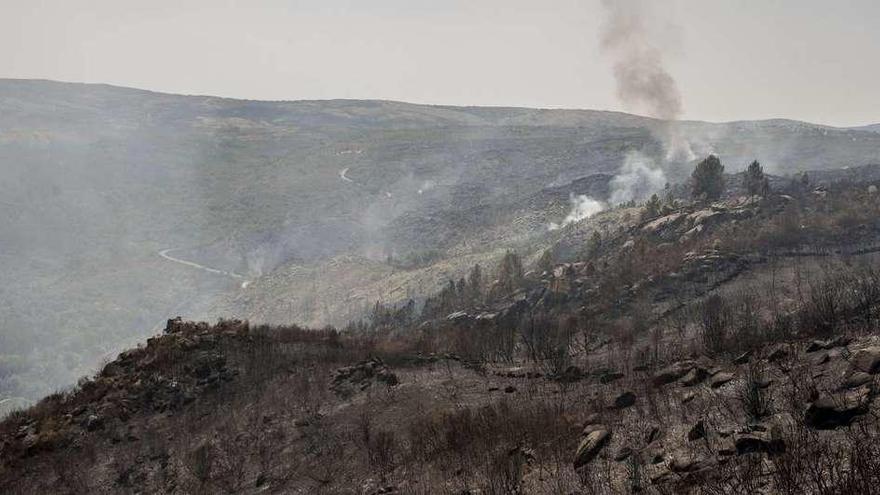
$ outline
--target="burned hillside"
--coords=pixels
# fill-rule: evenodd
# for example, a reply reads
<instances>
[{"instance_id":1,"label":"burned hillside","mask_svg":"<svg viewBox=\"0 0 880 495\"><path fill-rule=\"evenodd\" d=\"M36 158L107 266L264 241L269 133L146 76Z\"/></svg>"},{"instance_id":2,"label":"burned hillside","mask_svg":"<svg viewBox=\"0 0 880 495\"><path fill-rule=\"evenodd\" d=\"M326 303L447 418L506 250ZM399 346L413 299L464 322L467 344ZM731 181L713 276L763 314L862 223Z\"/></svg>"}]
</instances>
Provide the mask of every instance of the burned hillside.
<instances>
[{"instance_id":1,"label":"burned hillside","mask_svg":"<svg viewBox=\"0 0 880 495\"><path fill-rule=\"evenodd\" d=\"M370 318L341 329L262 326L228 319L213 325L170 319L163 333L124 353L72 389L47 397L32 408L13 413L0 424L0 490L6 493L62 492L73 493L500 493L876 493L879 468L876 373L880 373L880 197L872 180L808 182L798 177L761 196L727 194L717 200L693 201L672 194L657 203L622 205L561 229L530 253L507 252L496 267L478 266L420 304L375 305Z\"/></svg>"}]
</instances>

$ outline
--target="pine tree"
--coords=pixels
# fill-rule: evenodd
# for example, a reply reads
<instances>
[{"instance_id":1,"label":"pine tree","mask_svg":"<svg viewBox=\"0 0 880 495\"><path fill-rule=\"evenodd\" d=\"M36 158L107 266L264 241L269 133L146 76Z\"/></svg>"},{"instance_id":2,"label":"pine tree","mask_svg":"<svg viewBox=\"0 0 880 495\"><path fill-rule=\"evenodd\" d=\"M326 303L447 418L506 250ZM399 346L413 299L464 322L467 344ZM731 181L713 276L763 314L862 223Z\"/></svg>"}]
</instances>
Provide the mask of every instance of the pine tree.
<instances>
[{"instance_id":1,"label":"pine tree","mask_svg":"<svg viewBox=\"0 0 880 495\"><path fill-rule=\"evenodd\" d=\"M643 212L642 219L645 220L654 218L660 215L661 209L662 204L657 194L652 194L648 201L646 201L645 205L645 209Z\"/></svg>"},{"instance_id":2,"label":"pine tree","mask_svg":"<svg viewBox=\"0 0 880 495\"><path fill-rule=\"evenodd\" d=\"M482 294L483 278L481 268L479 264L475 264L469 274L467 280L470 293L472 298L479 299Z\"/></svg>"},{"instance_id":3,"label":"pine tree","mask_svg":"<svg viewBox=\"0 0 880 495\"><path fill-rule=\"evenodd\" d=\"M501 261L499 269L499 283L502 290L508 293L515 291L521 284L523 277L522 263L520 258L514 251L507 251Z\"/></svg>"},{"instance_id":4,"label":"pine tree","mask_svg":"<svg viewBox=\"0 0 880 495\"><path fill-rule=\"evenodd\" d=\"M555 261L552 249L546 249L538 260L537 267L541 272L549 272L553 270L555 263Z\"/></svg>"},{"instance_id":5,"label":"pine tree","mask_svg":"<svg viewBox=\"0 0 880 495\"><path fill-rule=\"evenodd\" d=\"M743 182L743 186L749 196L760 195L764 195L768 193L769 186L769 182L763 172L762 166L756 159L748 167L744 174Z\"/></svg>"},{"instance_id":6,"label":"pine tree","mask_svg":"<svg viewBox=\"0 0 880 495\"><path fill-rule=\"evenodd\" d=\"M710 155L697 165L692 175L692 194L695 199L716 200L720 198L724 190L724 167L720 159L714 155Z\"/></svg>"}]
</instances>

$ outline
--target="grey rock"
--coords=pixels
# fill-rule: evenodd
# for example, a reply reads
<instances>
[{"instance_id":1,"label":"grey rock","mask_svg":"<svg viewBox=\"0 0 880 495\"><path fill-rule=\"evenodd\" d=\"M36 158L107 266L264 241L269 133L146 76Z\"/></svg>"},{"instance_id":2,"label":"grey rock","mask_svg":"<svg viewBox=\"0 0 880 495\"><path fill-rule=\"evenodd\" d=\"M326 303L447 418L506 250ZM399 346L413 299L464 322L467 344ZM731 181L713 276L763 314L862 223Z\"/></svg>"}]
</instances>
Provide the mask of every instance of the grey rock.
<instances>
[{"instance_id":1,"label":"grey rock","mask_svg":"<svg viewBox=\"0 0 880 495\"><path fill-rule=\"evenodd\" d=\"M574 465L575 469L581 468L594 459L607 444L610 440L611 434L610 430L604 429L598 429L588 434L579 445L575 454Z\"/></svg>"}]
</instances>

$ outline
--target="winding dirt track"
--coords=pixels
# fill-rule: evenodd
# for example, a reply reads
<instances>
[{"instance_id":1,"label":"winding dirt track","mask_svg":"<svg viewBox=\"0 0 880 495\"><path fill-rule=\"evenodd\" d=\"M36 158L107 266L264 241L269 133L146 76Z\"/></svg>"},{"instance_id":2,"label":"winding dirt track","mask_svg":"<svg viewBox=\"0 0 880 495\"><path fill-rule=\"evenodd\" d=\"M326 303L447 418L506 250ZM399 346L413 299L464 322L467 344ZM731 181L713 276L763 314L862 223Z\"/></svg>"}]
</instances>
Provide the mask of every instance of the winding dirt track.
<instances>
[{"instance_id":1,"label":"winding dirt track","mask_svg":"<svg viewBox=\"0 0 880 495\"><path fill-rule=\"evenodd\" d=\"M214 274L226 276L244 281L242 285L244 288L249 283L245 276L234 272L222 270L205 266L198 263L181 259L170 255L169 253L179 248L170 248L158 252L159 256L167 260L194 268L209 272Z\"/></svg>"},{"instance_id":2,"label":"winding dirt track","mask_svg":"<svg viewBox=\"0 0 880 495\"><path fill-rule=\"evenodd\" d=\"M357 183L353 180L347 177L347 173L349 169L348 167L343 169L339 172L339 175L340 179L347 182L356 184Z\"/></svg>"}]
</instances>

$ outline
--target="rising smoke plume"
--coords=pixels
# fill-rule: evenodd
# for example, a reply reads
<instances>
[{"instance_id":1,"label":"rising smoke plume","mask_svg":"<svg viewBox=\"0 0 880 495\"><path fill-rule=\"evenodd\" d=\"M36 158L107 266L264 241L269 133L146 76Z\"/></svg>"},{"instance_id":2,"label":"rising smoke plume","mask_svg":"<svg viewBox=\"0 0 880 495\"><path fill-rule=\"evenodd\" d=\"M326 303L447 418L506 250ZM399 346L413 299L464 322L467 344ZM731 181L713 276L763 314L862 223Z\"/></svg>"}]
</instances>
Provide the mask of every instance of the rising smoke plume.
<instances>
[{"instance_id":1,"label":"rising smoke plume","mask_svg":"<svg viewBox=\"0 0 880 495\"><path fill-rule=\"evenodd\" d=\"M611 193L608 200L612 204L626 203L632 200L641 201L646 199L652 194L660 190L666 185L667 181L664 171L655 164L649 157L637 152L630 152L626 156L619 172L610 182Z\"/></svg>"},{"instance_id":2,"label":"rising smoke plume","mask_svg":"<svg viewBox=\"0 0 880 495\"><path fill-rule=\"evenodd\" d=\"M660 43L657 37L657 17L650 12L648 0L603 0L606 17L601 30L600 41L601 50L613 60L613 70L618 97L628 109L664 121L661 138L664 143L667 161L693 161L694 155L687 140L682 137L677 122L683 111L681 94L674 78L665 68ZM663 188L667 181L665 173L652 159L639 152L632 152L627 154L619 171L611 181L608 203L612 205L628 202L632 200L641 201ZM571 197L572 210L561 224L551 223L549 229L554 230L566 225L592 216L605 208L607 204L587 196Z\"/></svg>"},{"instance_id":3,"label":"rising smoke plume","mask_svg":"<svg viewBox=\"0 0 880 495\"><path fill-rule=\"evenodd\" d=\"M683 111L682 98L675 80L665 67L657 31L657 17L650 12L648 0L603 0L606 17L600 36L600 45L603 52L611 58L618 97L628 109L665 121L664 137L667 160L692 160L694 156L687 141L681 137L677 122Z\"/></svg>"},{"instance_id":4,"label":"rising smoke plume","mask_svg":"<svg viewBox=\"0 0 880 495\"><path fill-rule=\"evenodd\" d=\"M586 195L571 195L569 199L572 206L571 210L561 223L550 222L549 226L549 230L557 230L570 224L575 223L584 219L591 217L605 209L606 205L602 202L594 199Z\"/></svg>"}]
</instances>

